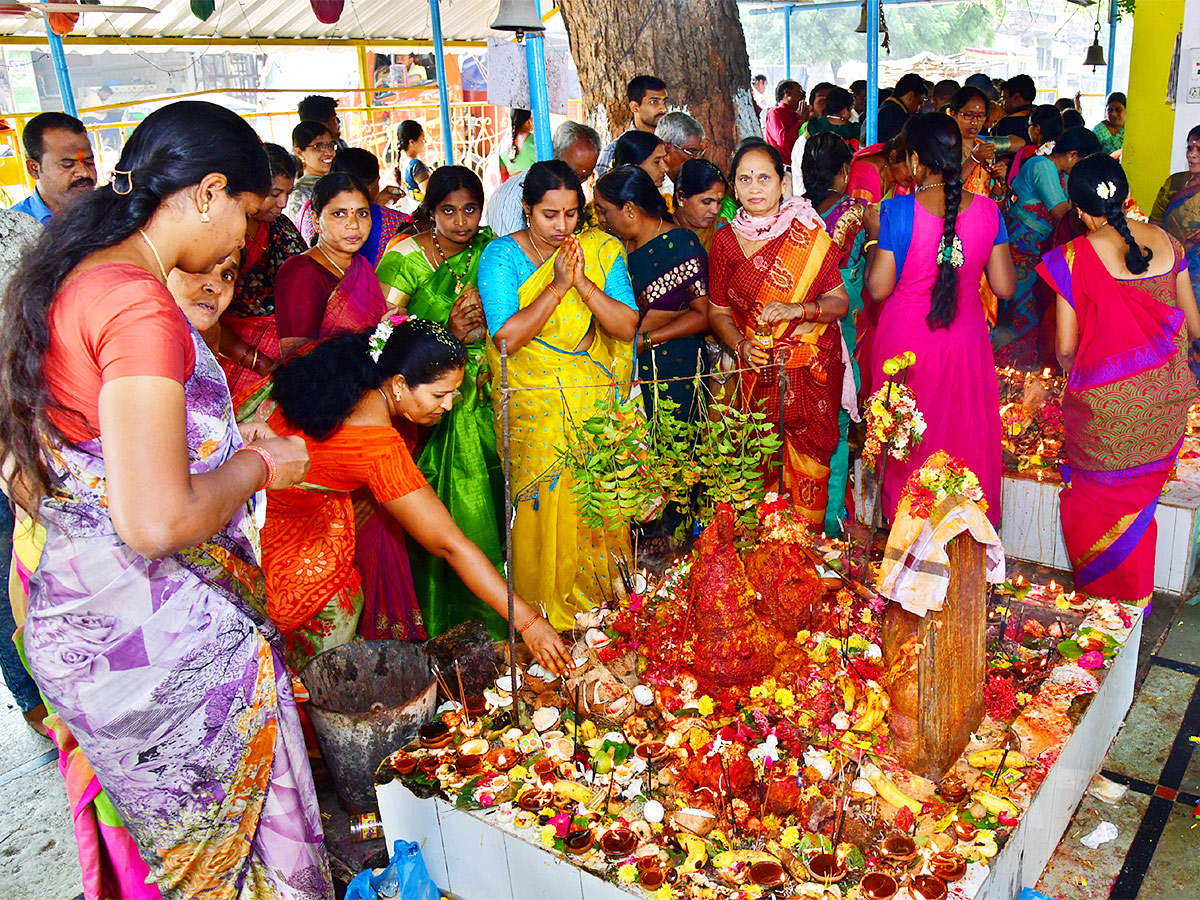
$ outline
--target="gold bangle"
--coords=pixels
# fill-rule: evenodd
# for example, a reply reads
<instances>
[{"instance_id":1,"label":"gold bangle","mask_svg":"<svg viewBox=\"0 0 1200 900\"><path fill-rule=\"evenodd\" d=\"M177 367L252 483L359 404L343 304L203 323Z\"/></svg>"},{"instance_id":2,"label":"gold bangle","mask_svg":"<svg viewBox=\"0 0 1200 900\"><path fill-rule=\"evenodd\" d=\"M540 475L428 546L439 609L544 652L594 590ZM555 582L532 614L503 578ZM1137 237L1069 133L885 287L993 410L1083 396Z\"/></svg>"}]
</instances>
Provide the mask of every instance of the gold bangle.
<instances>
[{"instance_id":1,"label":"gold bangle","mask_svg":"<svg viewBox=\"0 0 1200 900\"><path fill-rule=\"evenodd\" d=\"M819 297L815 302L816 304L816 315L814 320L818 320L823 315L823 311Z\"/></svg>"},{"instance_id":2,"label":"gold bangle","mask_svg":"<svg viewBox=\"0 0 1200 900\"><path fill-rule=\"evenodd\" d=\"M518 633L523 635L525 631L541 617L540 613L534 611L532 615L523 626L519 626L517 629Z\"/></svg>"},{"instance_id":3,"label":"gold bangle","mask_svg":"<svg viewBox=\"0 0 1200 900\"><path fill-rule=\"evenodd\" d=\"M554 295L559 303L563 300L563 295L557 290L552 280L552 282L549 283L548 288Z\"/></svg>"},{"instance_id":4,"label":"gold bangle","mask_svg":"<svg viewBox=\"0 0 1200 900\"><path fill-rule=\"evenodd\" d=\"M863 251L864 253L872 247L878 244L878 239L873 239L868 241L864 244Z\"/></svg>"}]
</instances>

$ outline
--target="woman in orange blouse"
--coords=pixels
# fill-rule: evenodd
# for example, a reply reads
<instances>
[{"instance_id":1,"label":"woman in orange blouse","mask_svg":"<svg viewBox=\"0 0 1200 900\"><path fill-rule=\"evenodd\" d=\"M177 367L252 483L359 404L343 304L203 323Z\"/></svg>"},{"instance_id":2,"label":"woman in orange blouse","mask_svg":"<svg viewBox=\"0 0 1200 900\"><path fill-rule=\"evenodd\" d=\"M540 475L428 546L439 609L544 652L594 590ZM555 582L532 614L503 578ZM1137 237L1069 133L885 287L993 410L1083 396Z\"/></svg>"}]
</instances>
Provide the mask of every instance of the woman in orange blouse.
<instances>
[{"instance_id":1,"label":"woman in orange blouse","mask_svg":"<svg viewBox=\"0 0 1200 900\"><path fill-rule=\"evenodd\" d=\"M464 373L466 350L444 327L426 320L410 319L394 324L388 319L372 332L352 333L331 338L276 370L271 396L277 406L266 420L279 434L304 436L312 464L305 484L272 494L262 535L263 565L267 577L268 614L288 638L288 662L298 669L318 652L352 640L362 608L361 578L355 566L355 519L350 492L366 486L384 511L394 517L415 541L450 564L468 588L503 616L507 611L507 585L483 552L463 534L415 464L408 445L392 423L404 419L417 425L433 425L450 409ZM515 624L540 664L560 674L572 664L564 643L545 619L518 596L515 601Z\"/></svg>"}]
</instances>

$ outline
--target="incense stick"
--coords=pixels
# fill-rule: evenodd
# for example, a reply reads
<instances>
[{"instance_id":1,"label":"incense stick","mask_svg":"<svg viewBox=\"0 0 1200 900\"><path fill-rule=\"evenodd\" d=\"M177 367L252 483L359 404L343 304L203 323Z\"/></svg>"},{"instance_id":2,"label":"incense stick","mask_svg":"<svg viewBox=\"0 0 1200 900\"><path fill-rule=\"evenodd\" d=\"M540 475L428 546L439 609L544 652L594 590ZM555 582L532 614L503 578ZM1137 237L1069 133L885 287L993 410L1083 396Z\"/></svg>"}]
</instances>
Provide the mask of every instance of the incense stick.
<instances>
[{"instance_id":1,"label":"incense stick","mask_svg":"<svg viewBox=\"0 0 1200 900\"><path fill-rule=\"evenodd\" d=\"M467 708L465 691L463 685L459 662L456 658L455 664L456 673L458 682L460 695L462 700L463 712L464 719L469 728L470 724L470 718ZM516 692L516 685L511 685L514 695Z\"/></svg>"}]
</instances>

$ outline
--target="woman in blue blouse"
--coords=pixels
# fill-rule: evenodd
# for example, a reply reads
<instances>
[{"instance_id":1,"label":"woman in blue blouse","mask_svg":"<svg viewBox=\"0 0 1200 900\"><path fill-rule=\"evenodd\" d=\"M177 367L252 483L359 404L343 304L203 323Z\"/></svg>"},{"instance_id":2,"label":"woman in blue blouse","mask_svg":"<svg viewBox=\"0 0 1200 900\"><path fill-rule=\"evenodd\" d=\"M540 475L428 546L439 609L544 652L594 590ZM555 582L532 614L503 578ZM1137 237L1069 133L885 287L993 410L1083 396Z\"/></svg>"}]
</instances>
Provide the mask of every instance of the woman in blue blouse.
<instances>
[{"instance_id":1,"label":"woman in blue blouse","mask_svg":"<svg viewBox=\"0 0 1200 900\"><path fill-rule=\"evenodd\" d=\"M511 475L515 513L509 557L517 593L543 612L558 631L572 628L576 613L589 608L609 590L615 575L614 559L627 554L628 532L589 528L579 517L570 471L562 464L571 431L595 412L596 403L628 394L633 364L633 341L639 320L621 243L606 233L590 228L577 233L586 201L577 176L566 163L556 160L534 164L528 171L522 192L529 227L489 243L480 260L478 286L490 334L489 357L494 385L501 384L500 347L504 341L509 358ZM496 402L496 427L499 440L502 403Z\"/></svg>"}]
</instances>

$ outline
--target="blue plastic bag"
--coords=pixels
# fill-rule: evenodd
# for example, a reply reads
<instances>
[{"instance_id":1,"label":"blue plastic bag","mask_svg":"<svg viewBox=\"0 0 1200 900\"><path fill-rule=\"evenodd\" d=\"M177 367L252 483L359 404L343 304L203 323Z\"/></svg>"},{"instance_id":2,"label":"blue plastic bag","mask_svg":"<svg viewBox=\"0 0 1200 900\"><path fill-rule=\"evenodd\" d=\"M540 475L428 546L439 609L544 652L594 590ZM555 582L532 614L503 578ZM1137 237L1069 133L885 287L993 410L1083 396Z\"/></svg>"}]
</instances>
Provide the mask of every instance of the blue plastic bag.
<instances>
[{"instance_id":1,"label":"blue plastic bag","mask_svg":"<svg viewBox=\"0 0 1200 900\"><path fill-rule=\"evenodd\" d=\"M347 889L345 900L390 900L441 900L438 888L429 876L418 844L397 839L389 865L376 875L370 870L362 872L351 881Z\"/></svg>"}]
</instances>

